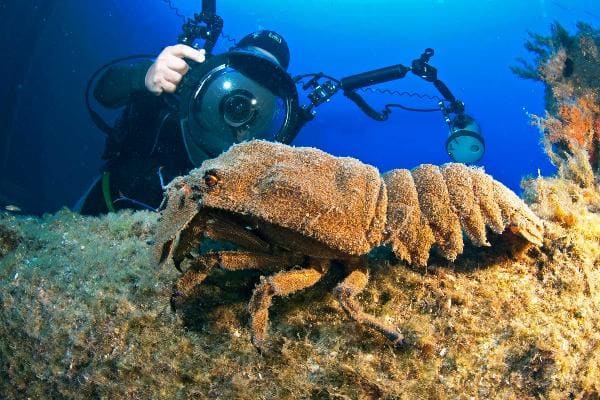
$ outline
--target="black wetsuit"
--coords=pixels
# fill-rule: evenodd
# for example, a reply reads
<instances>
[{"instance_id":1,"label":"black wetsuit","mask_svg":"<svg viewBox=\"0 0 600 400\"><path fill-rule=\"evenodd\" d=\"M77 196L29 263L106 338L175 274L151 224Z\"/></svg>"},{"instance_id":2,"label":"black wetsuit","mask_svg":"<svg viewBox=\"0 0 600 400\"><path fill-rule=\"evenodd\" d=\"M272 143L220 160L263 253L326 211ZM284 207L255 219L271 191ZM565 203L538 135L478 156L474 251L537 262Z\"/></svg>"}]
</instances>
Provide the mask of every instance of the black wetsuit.
<instances>
[{"instance_id":1,"label":"black wetsuit","mask_svg":"<svg viewBox=\"0 0 600 400\"><path fill-rule=\"evenodd\" d=\"M159 206L163 197L163 193L158 174L160 167L166 185L173 177L188 173L193 167L187 156L183 142L176 110L168 104L164 95L156 96L146 89L144 81L147 70L153 64L150 60L135 63L110 67L100 78L94 90L94 96L99 103L108 108L125 107L113 132L107 135L105 149L102 157L106 162L101 169L102 177L91 190L79 211L84 214L94 215L124 208L140 209L145 208L135 202L142 203L154 208Z\"/></svg>"}]
</instances>

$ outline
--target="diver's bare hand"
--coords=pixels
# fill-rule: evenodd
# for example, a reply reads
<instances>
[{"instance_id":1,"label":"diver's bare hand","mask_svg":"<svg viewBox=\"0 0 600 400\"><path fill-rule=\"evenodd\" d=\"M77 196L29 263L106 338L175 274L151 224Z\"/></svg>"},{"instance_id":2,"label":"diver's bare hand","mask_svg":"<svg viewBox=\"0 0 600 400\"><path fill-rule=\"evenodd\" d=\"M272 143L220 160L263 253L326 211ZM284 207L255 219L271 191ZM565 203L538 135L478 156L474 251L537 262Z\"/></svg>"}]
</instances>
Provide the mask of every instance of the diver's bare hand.
<instances>
[{"instance_id":1,"label":"diver's bare hand","mask_svg":"<svg viewBox=\"0 0 600 400\"><path fill-rule=\"evenodd\" d=\"M164 48L147 72L145 78L145 85L148 90L154 94L159 95L164 92L174 93L183 76L189 71L189 66L183 59L190 59L200 63L205 61L205 49L198 50L182 44L175 45Z\"/></svg>"}]
</instances>

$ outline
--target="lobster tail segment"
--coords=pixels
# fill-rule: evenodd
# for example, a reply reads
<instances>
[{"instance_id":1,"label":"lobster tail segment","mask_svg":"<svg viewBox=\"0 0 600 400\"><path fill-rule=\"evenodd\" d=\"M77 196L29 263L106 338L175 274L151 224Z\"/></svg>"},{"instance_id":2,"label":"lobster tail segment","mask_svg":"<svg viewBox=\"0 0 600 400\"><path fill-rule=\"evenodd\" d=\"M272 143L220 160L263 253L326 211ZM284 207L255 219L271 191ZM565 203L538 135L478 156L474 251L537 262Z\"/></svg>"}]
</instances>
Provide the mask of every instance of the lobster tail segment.
<instances>
[{"instance_id":1,"label":"lobster tail segment","mask_svg":"<svg viewBox=\"0 0 600 400\"><path fill-rule=\"evenodd\" d=\"M427 220L421 210L417 189L410 171L406 169L394 169L383 175L387 190L388 198L386 232L387 236L386 241L392 248L397 257L413 264L420 265L426 265L431 247L435 242L435 238Z\"/></svg>"},{"instance_id":2,"label":"lobster tail segment","mask_svg":"<svg viewBox=\"0 0 600 400\"><path fill-rule=\"evenodd\" d=\"M404 169L396 169L388 172L383 176L388 192L388 204L386 234L386 243L390 245L397 256L413 264L426 265L431 248L435 247L443 257L452 261L463 252L463 232L475 246L489 246L486 233L486 227L501 235L507 227L527 240L541 246L543 237L543 226L539 219L516 194L488 175L481 169L473 168L457 163L451 163L440 167L424 164L411 171Z\"/></svg>"}]
</instances>

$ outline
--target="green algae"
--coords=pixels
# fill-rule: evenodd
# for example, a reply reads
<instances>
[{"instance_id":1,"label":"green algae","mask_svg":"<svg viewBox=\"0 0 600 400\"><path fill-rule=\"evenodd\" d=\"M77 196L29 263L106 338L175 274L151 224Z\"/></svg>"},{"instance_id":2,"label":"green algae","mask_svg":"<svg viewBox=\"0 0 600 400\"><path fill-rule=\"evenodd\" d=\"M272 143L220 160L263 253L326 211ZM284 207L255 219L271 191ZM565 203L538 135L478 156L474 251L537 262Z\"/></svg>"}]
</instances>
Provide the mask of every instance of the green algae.
<instances>
[{"instance_id":1,"label":"green algae","mask_svg":"<svg viewBox=\"0 0 600 400\"><path fill-rule=\"evenodd\" d=\"M399 264L383 250L374 254L371 260L372 282L360 299L366 310L402 328L409 341L403 348L394 348L383 338L347 319L330 292L342 275L336 268L314 288L273 302L271 328L272 352L260 355L250 343L246 304L259 275L219 272L199 287L196 298L176 313L169 308L169 297L178 272L157 269L150 257L156 215L146 212L124 212L99 218L83 217L65 210L41 219L2 214L0 225L17 233L22 239L16 248L0 261L0 362L0 394L6 398L317 398L593 398L600 393L600 295L594 283L600 279L598 246L600 217L592 208L600 206L596 190L573 197L574 186L564 190L565 180L537 178L527 188L535 210L550 220L556 209L547 205L568 202L577 222L566 228L552 221L544 248L520 248L496 238L492 251L471 248L453 264L434 257L426 271ZM572 193L548 204L549 193Z\"/></svg>"}]
</instances>

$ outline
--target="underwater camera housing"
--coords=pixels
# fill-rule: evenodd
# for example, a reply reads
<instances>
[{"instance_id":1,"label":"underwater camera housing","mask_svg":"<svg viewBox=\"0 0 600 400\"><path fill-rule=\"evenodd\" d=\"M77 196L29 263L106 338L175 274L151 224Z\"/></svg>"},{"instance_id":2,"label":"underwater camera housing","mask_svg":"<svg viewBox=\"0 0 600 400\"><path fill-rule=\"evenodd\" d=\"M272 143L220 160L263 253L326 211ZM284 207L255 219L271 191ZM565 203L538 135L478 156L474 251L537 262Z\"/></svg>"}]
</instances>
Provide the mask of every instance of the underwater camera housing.
<instances>
[{"instance_id":1,"label":"underwater camera housing","mask_svg":"<svg viewBox=\"0 0 600 400\"><path fill-rule=\"evenodd\" d=\"M192 66L180 85L179 113L184 142L190 159L194 165L198 165L204 159L216 156L231 144L254 138L290 143L297 134L303 124L300 118L298 94L293 80L281 67L259 51L241 48L211 57L206 62Z\"/></svg>"},{"instance_id":2,"label":"underwater camera housing","mask_svg":"<svg viewBox=\"0 0 600 400\"><path fill-rule=\"evenodd\" d=\"M207 60L203 63L190 62L190 69L178 87L180 122L185 146L191 162L198 166L204 159L215 157L234 143L256 138L281 142L290 144L301 128L313 116L303 112L300 106L295 82L271 55L254 46L236 47L225 53L217 55L210 54L221 32L223 23L221 18L216 15L215 1L203 0L201 13L186 21L179 42L193 47L196 39L204 39Z\"/></svg>"}]
</instances>

